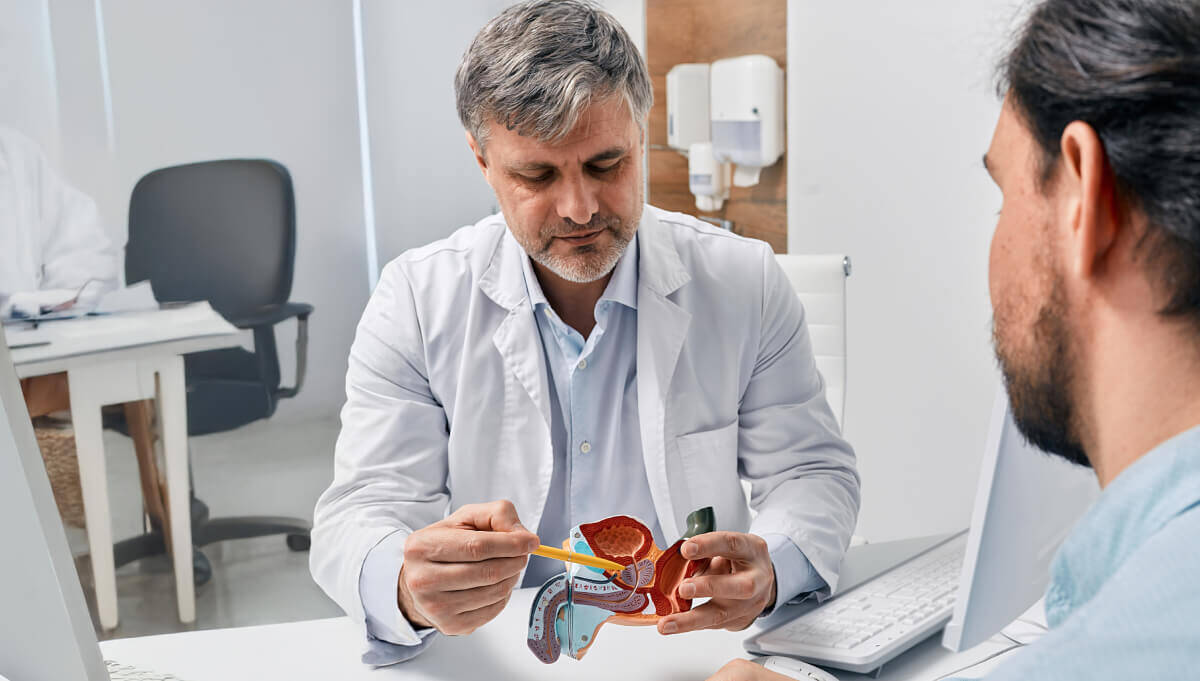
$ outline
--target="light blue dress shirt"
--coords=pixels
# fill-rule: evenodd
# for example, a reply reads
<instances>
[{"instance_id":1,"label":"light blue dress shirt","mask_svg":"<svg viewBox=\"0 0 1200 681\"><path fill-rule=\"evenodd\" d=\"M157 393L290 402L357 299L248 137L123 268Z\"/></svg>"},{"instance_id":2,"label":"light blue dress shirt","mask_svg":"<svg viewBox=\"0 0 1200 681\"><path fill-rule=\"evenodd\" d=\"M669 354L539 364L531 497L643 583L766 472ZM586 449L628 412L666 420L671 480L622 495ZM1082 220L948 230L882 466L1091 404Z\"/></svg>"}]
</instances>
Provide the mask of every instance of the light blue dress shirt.
<instances>
[{"instance_id":1,"label":"light blue dress shirt","mask_svg":"<svg viewBox=\"0 0 1200 681\"><path fill-rule=\"evenodd\" d=\"M559 545L573 525L615 515L632 515L647 524L660 548L675 542L663 536L651 496L643 458L639 426L637 388L637 328L638 242L636 234L617 264L605 290L593 309L596 325L587 338L563 322L547 301L528 257L523 259L523 271L530 304L533 308L550 380L551 408L551 434L554 457L552 484L537 534L545 544ZM394 630L398 611L396 591L404 537L398 532L381 541L367 556L360 577L360 590L372 647L398 645L410 649L400 659L413 657L429 645L432 629L416 630L422 640L416 642ZM800 550L786 535L765 535L776 576L777 604L827 586ZM532 556L522 586L539 586L548 578L563 571L561 562ZM385 663L399 662L394 650L380 649L379 659ZM373 656L369 651L363 662L372 663Z\"/></svg>"},{"instance_id":2,"label":"light blue dress shirt","mask_svg":"<svg viewBox=\"0 0 1200 681\"><path fill-rule=\"evenodd\" d=\"M1137 460L1113 480L1060 548L1052 567L1052 580L1046 595L1046 615L1051 630L987 676L988 681L1173 679L1200 679L1200 430L1199 426L1174 437Z\"/></svg>"}]
</instances>

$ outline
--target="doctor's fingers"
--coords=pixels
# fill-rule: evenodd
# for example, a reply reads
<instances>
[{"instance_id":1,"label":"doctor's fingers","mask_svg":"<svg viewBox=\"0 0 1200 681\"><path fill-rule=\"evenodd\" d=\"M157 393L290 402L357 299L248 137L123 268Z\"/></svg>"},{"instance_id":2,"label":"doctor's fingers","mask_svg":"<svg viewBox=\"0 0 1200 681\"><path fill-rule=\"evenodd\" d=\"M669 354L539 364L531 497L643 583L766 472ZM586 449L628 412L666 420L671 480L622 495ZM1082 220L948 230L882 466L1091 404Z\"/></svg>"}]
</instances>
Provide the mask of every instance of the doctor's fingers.
<instances>
[{"instance_id":1,"label":"doctor's fingers","mask_svg":"<svg viewBox=\"0 0 1200 681\"><path fill-rule=\"evenodd\" d=\"M454 592L499 584L518 576L528 560L522 556L514 558L501 558L469 563L434 563L408 564L408 586L411 591L423 593Z\"/></svg>"},{"instance_id":2,"label":"doctor's fingers","mask_svg":"<svg viewBox=\"0 0 1200 681\"><path fill-rule=\"evenodd\" d=\"M512 531L517 530L532 535L520 522L515 506L508 499L486 503L465 505L437 524L468 529L496 531Z\"/></svg>"},{"instance_id":3,"label":"doctor's fingers","mask_svg":"<svg viewBox=\"0 0 1200 681\"><path fill-rule=\"evenodd\" d=\"M719 575L725 575L733 572L733 564L728 559L721 557L710 559L700 559L700 566L693 575L693 577Z\"/></svg>"},{"instance_id":4,"label":"doctor's fingers","mask_svg":"<svg viewBox=\"0 0 1200 681\"><path fill-rule=\"evenodd\" d=\"M519 575L515 575L498 583L469 589L426 594L419 605L426 616L437 622L447 622L466 614L499 602L507 602L518 583Z\"/></svg>"},{"instance_id":5,"label":"doctor's fingers","mask_svg":"<svg viewBox=\"0 0 1200 681\"><path fill-rule=\"evenodd\" d=\"M751 615L743 602L713 599L689 611L672 615L661 619L658 624L658 631L663 634L674 634L705 629L716 629L720 628L741 629L749 625L757 614Z\"/></svg>"},{"instance_id":6,"label":"doctor's fingers","mask_svg":"<svg viewBox=\"0 0 1200 681\"><path fill-rule=\"evenodd\" d=\"M405 544L405 556L433 562L452 563L475 562L508 557L527 557L537 546L537 537L531 533L518 531L509 532L483 531L437 527L432 526L409 536Z\"/></svg>"},{"instance_id":7,"label":"doctor's fingers","mask_svg":"<svg viewBox=\"0 0 1200 681\"><path fill-rule=\"evenodd\" d=\"M736 573L721 575L708 575L690 578L681 583L678 589L679 596L683 598L715 598L733 600L748 600L760 595L771 587L768 575L756 570L747 570Z\"/></svg>"},{"instance_id":8,"label":"doctor's fingers","mask_svg":"<svg viewBox=\"0 0 1200 681\"><path fill-rule=\"evenodd\" d=\"M469 634L493 619L502 612L508 602L508 596L498 601L468 612L462 613L454 617L443 626L439 626L439 630L448 635L464 635Z\"/></svg>"},{"instance_id":9,"label":"doctor's fingers","mask_svg":"<svg viewBox=\"0 0 1200 681\"><path fill-rule=\"evenodd\" d=\"M770 556L766 541L757 535L734 532L718 531L695 536L684 542L680 549L681 555L688 560L722 557L737 561L750 562Z\"/></svg>"}]
</instances>

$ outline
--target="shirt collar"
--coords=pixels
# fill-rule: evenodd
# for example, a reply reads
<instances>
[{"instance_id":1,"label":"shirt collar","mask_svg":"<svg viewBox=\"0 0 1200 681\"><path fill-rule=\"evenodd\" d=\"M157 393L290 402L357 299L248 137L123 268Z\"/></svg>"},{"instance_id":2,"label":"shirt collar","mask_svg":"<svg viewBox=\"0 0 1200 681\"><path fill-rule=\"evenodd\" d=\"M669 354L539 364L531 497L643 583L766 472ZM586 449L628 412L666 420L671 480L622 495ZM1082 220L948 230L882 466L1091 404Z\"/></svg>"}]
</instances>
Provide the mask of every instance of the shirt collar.
<instances>
[{"instance_id":1,"label":"shirt collar","mask_svg":"<svg viewBox=\"0 0 1200 681\"><path fill-rule=\"evenodd\" d=\"M604 292L598 302L609 301L619 303L633 310L637 310L638 266L638 237L636 231L634 237L627 246L618 261ZM530 302L535 309L540 305L550 306L534 270L531 259L526 255L522 260L522 271Z\"/></svg>"},{"instance_id":2,"label":"shirt collar","mask_svg":"<svg viewBox=\"0 0 1200 681\"><path fill-rule=\"evenodd\" d=\"M1046 612L1050 626L1057 626L1075 610L1090 600L1131 554L1177 515L1200 503L1200 425L1167 440L1134 462L1112 481L1061 546L1052 566L1052 581L1046 597Z\"/></svg>"}]
</instances>

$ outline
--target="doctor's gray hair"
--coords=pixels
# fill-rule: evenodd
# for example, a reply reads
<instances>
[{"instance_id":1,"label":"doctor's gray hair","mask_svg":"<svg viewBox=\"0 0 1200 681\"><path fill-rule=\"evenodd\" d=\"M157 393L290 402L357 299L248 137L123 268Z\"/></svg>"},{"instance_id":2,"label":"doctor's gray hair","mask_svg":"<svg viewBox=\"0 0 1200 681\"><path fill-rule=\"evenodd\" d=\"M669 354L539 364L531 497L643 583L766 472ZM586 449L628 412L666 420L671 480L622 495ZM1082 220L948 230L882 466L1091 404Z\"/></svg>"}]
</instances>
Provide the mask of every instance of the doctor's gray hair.
<instances>
[{"instance_id":1,"label":"doctor's gray hair","mask_svg":"<svg viewBox=\"0 0 1200 681\"><path fill-rule=\"evenodd\" d=\"M465 53L455 76L456 104L461 123L483 149L492 121L544 142L560 142L574 127L583 111L592 103L615 95L624 98L634 119L643 130L654 98L646 64L630 37L614 17L588 0L531 0L510 6L483 27Z\"/></svg>"}]
</instances>

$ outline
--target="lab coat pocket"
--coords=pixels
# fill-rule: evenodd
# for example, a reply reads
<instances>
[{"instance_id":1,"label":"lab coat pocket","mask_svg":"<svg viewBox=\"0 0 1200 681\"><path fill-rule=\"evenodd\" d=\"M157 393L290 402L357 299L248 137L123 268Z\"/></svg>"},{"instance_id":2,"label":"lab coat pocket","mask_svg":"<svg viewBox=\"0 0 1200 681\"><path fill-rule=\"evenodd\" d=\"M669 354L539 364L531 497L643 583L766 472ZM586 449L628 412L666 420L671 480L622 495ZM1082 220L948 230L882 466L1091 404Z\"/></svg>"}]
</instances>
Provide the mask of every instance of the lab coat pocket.
<instances>
[{"instance_id":1,"label":"lab coat pocket","mask_svg":"<svg viewBox=\"0 0 1200 681\"><path fill-rule=\"evenodd\" d=\"M732 423L721 428L678 436L676 441L691 498L690 510L708 506L713 507L719 530L745 531L749 521L748 510L741 487L738 469L738 449L739 421L735 419Z\"/></svg>"}]
</instances>

